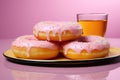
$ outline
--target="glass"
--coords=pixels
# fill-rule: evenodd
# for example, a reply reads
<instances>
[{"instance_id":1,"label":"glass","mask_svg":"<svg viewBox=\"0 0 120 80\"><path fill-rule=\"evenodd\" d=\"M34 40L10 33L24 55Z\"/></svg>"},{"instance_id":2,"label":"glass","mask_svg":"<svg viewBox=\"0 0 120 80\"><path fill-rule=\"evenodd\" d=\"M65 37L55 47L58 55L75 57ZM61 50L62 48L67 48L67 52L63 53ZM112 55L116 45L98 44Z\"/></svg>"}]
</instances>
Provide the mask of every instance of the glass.
<instances>
[{"instance_id":1,"label":"glass","mask_svg":"<svg viewBox=\"0 0 120 80\"><path fill-rule=\"evenodd\" d=\"M77 21L83 28L83 34L81 35L85 36L90 35L94 35L103 36L104 37L106 31L107 25L108 14L102 13L80 13L82 14L77 14Z\"/></svg>"}]
</instances>

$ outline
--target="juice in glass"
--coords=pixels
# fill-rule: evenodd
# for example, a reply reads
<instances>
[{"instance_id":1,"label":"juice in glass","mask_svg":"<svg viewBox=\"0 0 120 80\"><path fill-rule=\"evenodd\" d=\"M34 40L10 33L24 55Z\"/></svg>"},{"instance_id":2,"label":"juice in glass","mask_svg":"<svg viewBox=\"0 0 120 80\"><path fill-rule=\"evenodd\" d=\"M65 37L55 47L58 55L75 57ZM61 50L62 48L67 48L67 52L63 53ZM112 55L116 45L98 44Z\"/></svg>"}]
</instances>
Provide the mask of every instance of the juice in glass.
<instances>
[{"instance_id":1,"label":"juice in glass","mask_svg":"<svg viewBox=\"0 0 120 80\"><path fill-rule=\"evenodd\" d=\"M105 16L98 14L94 14L82 15L84 14L80 15L78 13L77 19L79 20L77 20L79 24L83 27L83 35L82 33L83 36L92 35L104 36L106 31L107 25L107 20L106 16Z\"/></svg>"}]
</instances>

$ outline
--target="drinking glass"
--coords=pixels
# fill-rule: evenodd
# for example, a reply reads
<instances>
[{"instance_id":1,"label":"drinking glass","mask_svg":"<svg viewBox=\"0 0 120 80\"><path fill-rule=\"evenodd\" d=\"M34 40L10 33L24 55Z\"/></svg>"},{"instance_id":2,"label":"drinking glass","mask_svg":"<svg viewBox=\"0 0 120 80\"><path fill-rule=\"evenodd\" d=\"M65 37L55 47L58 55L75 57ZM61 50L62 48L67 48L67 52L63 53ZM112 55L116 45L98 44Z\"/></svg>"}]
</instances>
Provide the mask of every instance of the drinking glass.
<instances>
[{"instance_id":1,"label":"drinking glass","mask_svg":"<svg viewBox=\"0 0 120 80\"><path fill-rule=\"evenodd\" d=\"M92 35L96 35L104 37L106 30L107 26L108 14L102 13L79 13L81 14L77 14L77 21L83 28L83 34L81 35L85 36Z\"/></svg>"}]
</instances>

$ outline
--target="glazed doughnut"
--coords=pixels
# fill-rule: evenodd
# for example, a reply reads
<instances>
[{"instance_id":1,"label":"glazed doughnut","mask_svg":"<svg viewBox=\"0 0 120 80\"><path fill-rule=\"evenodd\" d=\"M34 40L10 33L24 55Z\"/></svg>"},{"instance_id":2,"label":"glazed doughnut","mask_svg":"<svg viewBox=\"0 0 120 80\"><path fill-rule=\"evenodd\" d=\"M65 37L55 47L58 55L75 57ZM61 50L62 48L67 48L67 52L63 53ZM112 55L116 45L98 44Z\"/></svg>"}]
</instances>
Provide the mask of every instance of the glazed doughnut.
<instances>
[{"instance_id":1,"label":"glazed doughnut","mask_svg":"<svg viewBox=\"0 0 120 80\"><path fill-rule=\"evenodd\" d=\"M73 41L64 45L63 48L64 53L65 57L72 59L90 59L104 57L108 55L109 51L110 45L105 38L98 36L84 36L79 39L75 41Z\"/></svg>"},{"instance_id":2,"label":"glazed doughnut","mask_svg":"<svg viewBox=\"0 0 120 80\"><path fill-rule=\"evenodd\" d=\"M22 36L18 37L14 42L13 40L12 46L12 50L15 56L19 58L32 59L49 59L53 58L57 56L59 52L59 46L58 46L54 43L46 41L38 40L33 36L35 35L24 35L26 36Z\"/></svg>"},{"instance_id":3,"label":"glazed doughnut","mask_svg":"<svg viewBox=\"0 0 120 80\"><path fill-rule=\"evenodd\" d=\"M35 25L34 28L33 33L36 37L37 38L41 40L56 41L63 41L74 40L80 37L82 33L82 27L76 22L62 22L48 21L43 21L45 22L41 22Z\"/></svg>"}]
</instances>

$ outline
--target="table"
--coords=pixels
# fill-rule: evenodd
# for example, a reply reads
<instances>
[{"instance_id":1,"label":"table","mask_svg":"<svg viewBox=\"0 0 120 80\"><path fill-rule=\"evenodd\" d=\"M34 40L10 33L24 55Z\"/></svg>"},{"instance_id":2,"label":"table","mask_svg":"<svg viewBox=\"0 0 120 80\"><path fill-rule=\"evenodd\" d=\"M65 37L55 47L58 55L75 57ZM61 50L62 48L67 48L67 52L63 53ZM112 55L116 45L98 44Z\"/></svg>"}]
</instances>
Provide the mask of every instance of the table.
<instances>
[{"instance_id":1,"label":"table","mask_svg":"<svg viewBox=\"0 0 120 80\"><path fill-rule=\"evenodd\" d=\"M7 61L3 56L3 52L8 49L9 49L13 40L14 39L0 39L0 76L1 80L119 80L120 78L120 62L112 64L106 65L97 66L87 67L79 67L69 68L71 67L67 68L62 67L60 68L56 67L52 67L30 66L17 64ZM110 43L112 47L120 47L120 38L107 38Z\"/></svg>"}]
</instances>

